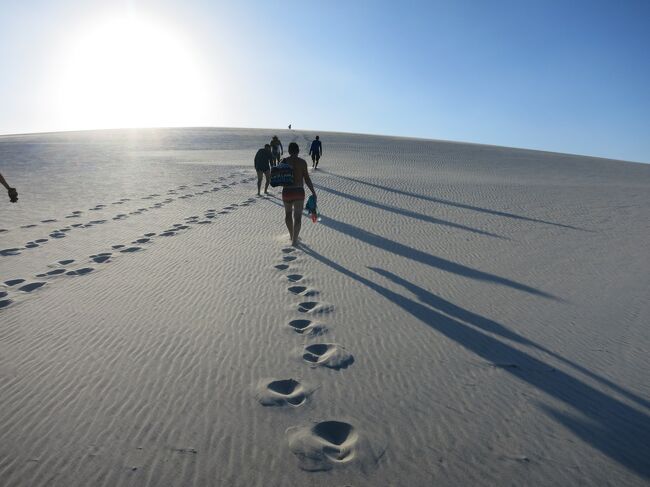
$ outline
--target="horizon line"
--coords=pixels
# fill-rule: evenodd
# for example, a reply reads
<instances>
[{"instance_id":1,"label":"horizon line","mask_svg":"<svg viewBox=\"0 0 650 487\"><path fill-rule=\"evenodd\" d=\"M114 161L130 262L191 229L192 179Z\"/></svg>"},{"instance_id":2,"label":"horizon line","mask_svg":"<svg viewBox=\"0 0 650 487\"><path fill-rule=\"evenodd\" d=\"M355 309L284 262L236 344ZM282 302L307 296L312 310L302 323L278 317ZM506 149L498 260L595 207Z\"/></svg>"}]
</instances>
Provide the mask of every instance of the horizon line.
<instances>
[{"instance_id":1,"label":"horizon line","mask_svg":"<svg viewBox=\"0 0 650 487\"><path fill-rule=\"evenodd\" d=\"M271 131L275 130L328 133L335 134L355 135L406 139L469 145L473 145L520 150L577 157L581 157L626 163L648 165L650 161L638 161L613 158L595 155L561 152L546 149L519 147L476 142L401 135L397 135L367 132L354 132L322 130L308 128L304 129L272 128L243 126L173 126L124 127L99 128L85 129L48 130L42 131L14 133L4 133L0 134L0 138L6 137L55 134L87 132L138 130L177 129L235 129L258 130L267 130Z\"/></svg>"}]
</instances>

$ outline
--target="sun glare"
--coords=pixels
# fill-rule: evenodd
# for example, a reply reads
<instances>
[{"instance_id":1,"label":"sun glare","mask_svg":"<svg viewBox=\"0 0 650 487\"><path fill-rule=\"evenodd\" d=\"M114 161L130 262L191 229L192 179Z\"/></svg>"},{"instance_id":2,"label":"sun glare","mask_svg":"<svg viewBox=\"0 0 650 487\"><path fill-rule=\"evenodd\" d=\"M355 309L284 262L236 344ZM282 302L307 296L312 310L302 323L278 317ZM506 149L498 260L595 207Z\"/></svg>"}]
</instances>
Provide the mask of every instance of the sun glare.
<instances>
[{"instance_id":1,"label":"sun glare","mask_svg":"<svg viewBox=\"0 0 650 487\"><path fill-rule=\"evenodd\" d=\"M107 21L91 26L85 31L73 36L65 53L59 89L59 112L64 126L72 129L196 125L200 123L209 107L208 95L200 68L198 57L184 42L182 38L163 25L132 18Z\"/></svg>"}]
</instances>

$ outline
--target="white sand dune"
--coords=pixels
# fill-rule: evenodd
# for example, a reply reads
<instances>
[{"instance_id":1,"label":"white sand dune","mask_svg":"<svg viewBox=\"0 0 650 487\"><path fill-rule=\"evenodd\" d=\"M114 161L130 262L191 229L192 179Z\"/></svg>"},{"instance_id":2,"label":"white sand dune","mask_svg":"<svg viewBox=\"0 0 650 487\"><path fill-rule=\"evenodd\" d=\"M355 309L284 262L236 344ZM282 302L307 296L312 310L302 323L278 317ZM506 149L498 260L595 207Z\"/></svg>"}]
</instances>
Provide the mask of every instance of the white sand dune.
<instances>
[{"instance_id":1,"label":"white sand dune","mask_svg":"<svg viewBox=\"0 0 650 487\"><path fill-rule=\"evenodd\" d=\"M303 221L302 248L290 249L277 189L270 198L257 198L251 157L276 132L238 129L161 129L10 136L0 137L0 169L21 194L19 204L0 203L0 464L0 486L270 486L647 485L650 478L650 299L650 165L491 146L321 132L325 154L314 176L323 221ZM285 146L294 139L304 152L314 133L277 131Z\"/></svg>"}]
</instances>

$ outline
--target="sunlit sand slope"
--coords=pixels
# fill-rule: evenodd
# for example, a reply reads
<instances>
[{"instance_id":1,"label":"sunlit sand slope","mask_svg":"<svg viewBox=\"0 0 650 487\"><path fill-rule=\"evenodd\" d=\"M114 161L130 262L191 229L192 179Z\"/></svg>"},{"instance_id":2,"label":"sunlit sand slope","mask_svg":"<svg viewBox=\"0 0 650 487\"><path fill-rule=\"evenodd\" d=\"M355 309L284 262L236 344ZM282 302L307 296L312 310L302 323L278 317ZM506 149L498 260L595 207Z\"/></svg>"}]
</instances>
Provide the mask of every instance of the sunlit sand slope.
<instances>
[{"instance_id":1,"label":"sunlit sand slope","mask_svg":"<svg viewBox=\"0 0 650 487\"><path fill-rule=\"evenodd\" d=\"M0 170L20 192L19 204L0 203L0 486L343 486L646 485L650 478L650 328L650 165L481 145L320 132L325 154L314 177L322 221L304 220L299 249L290 248L278 189L258 199L252 156L276 132L285 145L296 140L304 155L314 132L229 129L161 129L0 137Z\"/></svg>"}]
</instances>

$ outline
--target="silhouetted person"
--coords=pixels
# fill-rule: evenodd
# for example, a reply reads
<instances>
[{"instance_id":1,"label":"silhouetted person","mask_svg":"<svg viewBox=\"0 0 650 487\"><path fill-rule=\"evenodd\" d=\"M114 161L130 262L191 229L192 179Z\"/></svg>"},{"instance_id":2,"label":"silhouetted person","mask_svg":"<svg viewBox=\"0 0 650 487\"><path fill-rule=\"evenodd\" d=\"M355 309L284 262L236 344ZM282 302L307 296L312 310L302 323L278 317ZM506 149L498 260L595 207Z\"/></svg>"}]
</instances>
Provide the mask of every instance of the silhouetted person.
<instances>
[{"instance_id":1,"label":"silhouetted person","mask_svg":"<svg viewBox=\"0 0 650 487\"><path fill-rule=\"evenodd\" d=\"M312 141L309 153L310 153L312 160L312 166L315 170L318 165L320 157L322 156L322 145L320 139L319 141L319 136L315 136L315 140Z\"/></svg>"},{"instance_id":2,"label":"silhouetted person","mask_svg":"<svg viewBox=\"0 0 650 487\"><path fill-rule=\"evenodd\" d=\"M254 165L257 172L258 181L257 179L258 197L260 194L262 177L264 174L266 180L264 193L268 195L268 189L270 181L270 171L271 159L272 157L270 144L266 144L263 148L259 149L256 154L254 160Z\"/></svg>"},{"instance_id":3,"label":"silhouetted person","mask_svg":"<svg viewBox=\"0 0 650 487\"><path fill-rule=\"evenodd\" d=\"M270 143L271 148L272 152L272 165L277 164L280 160L280 159L283 154L283 147L281 142L278 137L274 135Z\"/></svg>"},{"instance_id":4,"label":"silhouetted person","mask_svg":"<svg viewBox=\"0 0 650 487\"><path fill-rule=\"evenodd\" d=\"M289 124L288 127L289 130L291 130L291 124Z\"/></svg>"},{"instance_id":5,"label":"silhouetted person","mask_svg":"<svg viewBox=\"0 0 650 487\"><path fill-rule=\"evenodd\" d=\"M10 202L15 203L18 201L18 194L16 189L12 187L9 186L9 185L4 178L0 172L0 184L2 184L7 190L10 201Z\"/></svg>"},{"instance_id":6,"label":"silhouetted person","mask_svg":"<svg viewBox=\"0 0 650 487\"><path fill-rule=\"evenodd\" d=\"M291 142L288 148L290 156L282 161L291 166L293 170L293 185L284 187L282 193L282 197L285 209L285 222L288 228L292 245L297 246L300 229L305 196L304 184L306 183L315 198L316 194L311 180L308 173L307 162L303 159L298 157L299 149L298 144Z\"/></svg>"}]
</instances>

